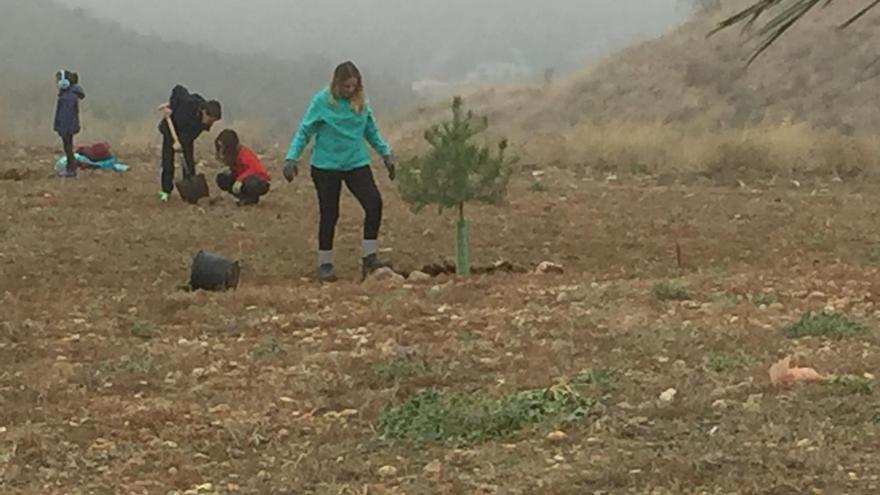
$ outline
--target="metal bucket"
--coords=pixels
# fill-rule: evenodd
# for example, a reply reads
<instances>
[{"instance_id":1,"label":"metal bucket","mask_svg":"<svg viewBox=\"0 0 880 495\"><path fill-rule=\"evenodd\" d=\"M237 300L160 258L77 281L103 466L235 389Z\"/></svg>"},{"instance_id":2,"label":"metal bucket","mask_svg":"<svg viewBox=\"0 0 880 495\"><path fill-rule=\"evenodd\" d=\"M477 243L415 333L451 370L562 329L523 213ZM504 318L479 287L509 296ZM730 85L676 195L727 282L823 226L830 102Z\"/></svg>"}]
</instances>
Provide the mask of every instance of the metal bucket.
<instances>
[{"instance_id":1,"label":"metal bucket","mask_svg":"<svg viewBox=\"0 0 880 495\"><path fill-rule=\"evenodd\" d=\"M240 273L239 262L214 254L199 251L193 259L190 282L190 290L224 291L238 288Z\"/></svg>"}]
</instances>

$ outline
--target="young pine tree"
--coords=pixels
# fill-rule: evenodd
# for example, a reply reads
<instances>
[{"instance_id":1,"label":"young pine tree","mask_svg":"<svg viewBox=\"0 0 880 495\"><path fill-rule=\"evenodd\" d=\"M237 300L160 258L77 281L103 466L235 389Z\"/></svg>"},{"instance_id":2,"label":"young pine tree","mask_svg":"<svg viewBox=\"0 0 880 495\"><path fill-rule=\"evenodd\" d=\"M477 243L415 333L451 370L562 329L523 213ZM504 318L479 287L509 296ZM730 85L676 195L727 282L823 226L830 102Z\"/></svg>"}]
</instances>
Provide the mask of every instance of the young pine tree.
<instances>
[{"instance_id":1,"label":"young pine tree","mask_svg":"<svg viewBox=\"0 0 880 495\"><path fill-rule=\"evenodd\" d=\"M464 112L462 98L454 97L452 104L452 120L433 126L425 132L425 138L430 145L429 151L404 164L399 173L399 187L402 198L411 204L416 213L428 205L436 205L441 212L445 209L458 209L457 250L457 274L462 275L470 273L469 250L469 228L464 212L465 204L471 202L487 204L498 204L505 198L513 161L506 159L507 139L501 140L497 146L497 153L491 153L489 148L473 143L472 139L488 128L488 118L475 116L472 111Z\"/></svg>"}]
</instances>

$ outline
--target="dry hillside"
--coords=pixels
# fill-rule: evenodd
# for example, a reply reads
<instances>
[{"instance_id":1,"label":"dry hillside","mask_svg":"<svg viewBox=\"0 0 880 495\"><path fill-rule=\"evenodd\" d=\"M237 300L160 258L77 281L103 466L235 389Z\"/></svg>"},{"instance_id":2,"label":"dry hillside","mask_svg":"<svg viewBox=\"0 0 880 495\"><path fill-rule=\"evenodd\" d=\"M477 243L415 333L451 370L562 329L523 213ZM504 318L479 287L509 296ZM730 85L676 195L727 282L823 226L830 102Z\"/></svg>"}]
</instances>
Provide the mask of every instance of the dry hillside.
<instances>
[{"instance_id":1,"label":"dry hillside","mask_svg":"<svg viewBox=\"0 0 880 495\"><path fill-rule=\"evenodd\" d=\"M875 167L876 144L866 136L880 129L880 117L874 104L880 65L877 61L879 14L871 14L843 32L834 29L860 2L843 1L809 16L749 68L744 63L754 46L735 29L705 39L719 19L747 3L731 2L722 10L698 16L668 34L617 53L571 77L546 87L495 87L463 92L470 107L490 117L495 129L511 138L529 161L588 165L601 171L716 171L720 169L744 169L761 174L815 172L855 175ZM402 120L394 135L412 146L425 126L446 111L446 102L417 110Z\"/></svg>"}]
</instances>

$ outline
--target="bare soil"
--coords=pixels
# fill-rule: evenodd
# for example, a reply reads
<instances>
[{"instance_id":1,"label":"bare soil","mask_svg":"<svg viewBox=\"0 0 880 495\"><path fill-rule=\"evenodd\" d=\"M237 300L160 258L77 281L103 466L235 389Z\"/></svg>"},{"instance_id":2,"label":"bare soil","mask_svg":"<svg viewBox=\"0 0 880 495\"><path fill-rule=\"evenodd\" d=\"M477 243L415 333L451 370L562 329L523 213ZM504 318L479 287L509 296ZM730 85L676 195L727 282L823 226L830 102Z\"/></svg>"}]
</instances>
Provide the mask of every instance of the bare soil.
<instances>
[{"instance_id":1,"label":"bare soil","mask_svg":"<svg viewBox=\"0 0 880 495\"><path fill-rule=\"evenodd\" d=\"M258 207L241 209L228 197L200 206L157 202L158 172L154 156L122 156L134 168L128 173L85 172L76 181L50 178L52 149L36 149L0 164L0 491L11 494L211 493L340 494L612 494L805 494L878 493L878 395L871 387L856 391L823 383L781 389L768 384L768 366L786 355L825 374L875 374L880 364L877 301L880 290L877 186L872 183L813 181L719 187L712 181L681 183L644 176L605 180L552 168L538 179L525 173L514 179L507 206L469 208L474 262L487 265L501 259L527 268L546 260L563 264L565 275L500 274L414 283L359 280L360 210L346 195L337 236L340 283L321 287L314 281L316 204L307 173L290 186L277 175L269 196ZM552 385L585 369L613 370L616 381L597 412L549 437L556 426L539 424L506 438L462 447L382 441L373 428L382 410L424 389L497 395ZM454 217L410 213L384 177L379 177L386 204L382 255L411 270L454 254ZM241 289L226 293L183 292L192 257L200 248L242 260ZM844 339L789 339L782 328L808 311L828 308L866 325L867 333ZM376 373L403 357L425 363L429 373ZM685 287L691 300L659 301L653 288L663 282ZM658 399L670 387L678 392L670 402Z\"/></svg>"}]
</instances>

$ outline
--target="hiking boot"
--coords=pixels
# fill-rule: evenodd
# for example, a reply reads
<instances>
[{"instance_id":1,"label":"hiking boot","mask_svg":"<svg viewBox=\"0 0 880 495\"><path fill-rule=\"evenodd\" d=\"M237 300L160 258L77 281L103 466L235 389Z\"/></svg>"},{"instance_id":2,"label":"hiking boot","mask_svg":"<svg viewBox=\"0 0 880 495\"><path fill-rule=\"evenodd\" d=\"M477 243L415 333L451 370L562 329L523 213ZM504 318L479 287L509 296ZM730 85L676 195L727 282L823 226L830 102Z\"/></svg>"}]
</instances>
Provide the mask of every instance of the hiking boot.
<instances>
[{"instance_id":1,"label":"hiking boot","mask_svg":"<svg viewBox=\"0 0 880 495\"><path fill-rule=\"evenodd\" d=\"M366 279L369 275L378 270L384 268L392 268L391 264L384 262L379 259L378 255L374 253L367 256L363 258L362 263L362 279Z\"/></svg>"},{"instance_id":2,"label":"hiking boot","mask_svg":"<svg viewBox=\"0 0 880 495\"><path fill-rule=\"evenodd\" d=\"M159 197L159 201L163 203L167 203L169 201L170 197L170 193L169 193L162 191L163 192L159 192L158 197Z\"/></svg>"},{"instance_id":3,"label":"hiking boot","mask_svg":"<svg viewBox=\"0 0 880 495\"><path fill-rule=\"evenodd\" d=\"M318 270L318 276L320 282L326 282L331 283L337 281L337 277L335 269L333 264L328 263L320 266Z\"/></svg>"}]
</instances>

